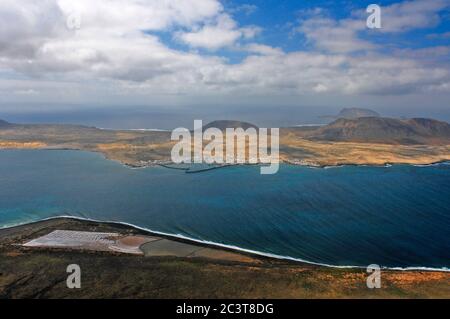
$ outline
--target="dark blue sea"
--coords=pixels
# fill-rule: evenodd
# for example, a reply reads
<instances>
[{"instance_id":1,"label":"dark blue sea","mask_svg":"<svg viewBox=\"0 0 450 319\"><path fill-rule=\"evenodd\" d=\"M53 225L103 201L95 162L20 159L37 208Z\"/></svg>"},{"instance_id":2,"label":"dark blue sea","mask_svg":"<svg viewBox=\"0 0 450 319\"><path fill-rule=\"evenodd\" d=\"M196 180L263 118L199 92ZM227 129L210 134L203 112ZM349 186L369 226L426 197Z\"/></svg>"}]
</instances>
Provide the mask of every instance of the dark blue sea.
<instances>
[{"instance_id":1,"label":"dark blue sea","mask_svg":"<svg viewBox=\"0 0 450 319\"><path fill-rule=\"evenodd\" d=\"M127 223L146 229L239 248L271 255L336 266L364 266L378 264L384 267L403 267L450 268L450 166L446 163L422 167L407 165L394 165L390 167L350 166L326 168L311 168L283 164L276 175L260 175L259 166L236 166L189 174L181 170L158 167L131 169L95 153L61 150L2 150L0 154L0 228L64 215L97 220Z\"/></svg>"}]
</instances>

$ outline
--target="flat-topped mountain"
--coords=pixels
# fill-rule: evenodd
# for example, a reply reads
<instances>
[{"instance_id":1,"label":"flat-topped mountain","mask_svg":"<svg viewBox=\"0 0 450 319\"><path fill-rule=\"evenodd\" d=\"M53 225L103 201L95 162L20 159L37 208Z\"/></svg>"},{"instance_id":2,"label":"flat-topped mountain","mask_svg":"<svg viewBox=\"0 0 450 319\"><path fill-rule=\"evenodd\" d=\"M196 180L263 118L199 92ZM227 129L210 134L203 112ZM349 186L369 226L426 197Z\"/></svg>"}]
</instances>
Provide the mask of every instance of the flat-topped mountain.
<instances>
[{"instance_id":1,"label":"flat-topped mountain","mask_svg":"<svg viewBox=\"0 0 450 319\"><path fill-rule=\"evenodd\" d=\"M380 117L380 114L372 110L363 108L343 108L336 117L337 118L342 118L351 119L365 117Z\"/></svg>"},{"instance_id":2,"label":"flat-topped mountain","mask_svg":"<svg viewBox=\"0 0 450 319\"><path fill-rule=\"evenodd\" d=\"M332 115L320 116L320 118L328 120L333 120L341 118L352 119L354 119L364 117L380 117L380 114L372 110L364 108L344 108L336 115Z\"/></svg>"},{"instance_id":3,"label":"flat-topped mountain","mask_svg":"<svg viewBox=\"0 0 450 319\"><path fill-rule=\"evenodd\" d=\"M437 144L448 143L450 140L450 126L448 123L431 119L420 118L406 119L400 119L376 117L361 117L363 118L349 119L340 118L333 122L310 133L308 138L316 140L338 141L367 142L405 144Z\"/></svg>"},{"instance_id":4,"label":"flat-topped mountain","mask_svg":"<svg viewBox=\"0 0 450 319\"><path fill-rule=\"evenodd\" d=\"M255 125L247 122L242 121L230 120L217 120L209 123L203 126L203 130L205 130L209 128L217 128L221 130L221 131L225 131L228 128L241 128L245 130L252 127L253 128L257 129L259 128Z\"/></svg>"}]
</instances>

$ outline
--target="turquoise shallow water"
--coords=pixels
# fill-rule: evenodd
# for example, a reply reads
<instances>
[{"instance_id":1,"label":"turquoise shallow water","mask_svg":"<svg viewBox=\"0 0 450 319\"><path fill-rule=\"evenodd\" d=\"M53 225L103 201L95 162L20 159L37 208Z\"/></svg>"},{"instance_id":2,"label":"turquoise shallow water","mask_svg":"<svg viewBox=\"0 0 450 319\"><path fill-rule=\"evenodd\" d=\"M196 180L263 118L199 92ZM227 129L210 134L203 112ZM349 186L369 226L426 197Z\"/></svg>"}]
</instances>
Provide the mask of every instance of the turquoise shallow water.
<instances>
[{"instance_id":1,"label":"turquoise shallow water","mask_svg":"<svg viewBox=\"0 0 450 319\"><path fill-rule=\"evenodd\" d=\"M77 151L5 150L0 152L0 228L62 215L108 221L124 222L148 229L280 256L285 256L317 263L344 266L366 266L373 263L388 267L413 267L450 268L450 165L444 164L422 167L399 165L388 167L349 166L324 169L282 165L277 175L260 175L258 166L229 167L188 175L184 171L157 167L138 169L130 169L116 162L105 160L100 154Z\"/></svg>"}]
</instances>

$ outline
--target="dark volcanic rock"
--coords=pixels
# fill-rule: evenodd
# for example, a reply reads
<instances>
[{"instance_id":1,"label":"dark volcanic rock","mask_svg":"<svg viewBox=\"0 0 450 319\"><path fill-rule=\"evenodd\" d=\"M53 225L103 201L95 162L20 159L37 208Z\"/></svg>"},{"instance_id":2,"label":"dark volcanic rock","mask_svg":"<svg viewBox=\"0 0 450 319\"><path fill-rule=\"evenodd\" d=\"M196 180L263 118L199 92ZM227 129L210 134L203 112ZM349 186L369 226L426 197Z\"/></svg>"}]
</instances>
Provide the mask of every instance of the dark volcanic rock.
<instances>
[{"instance_id":1,"label":"dark volcanic rock","mask_svg":"<svg viewBox=\"0 0 450 319\"><path fill-rule=\"evenodd\" d=\"M430 119L418 118L403 120L399 119L376 117L364 117L355 119L347 119L341 118L313 132L309 137L310 139L336 141L374 142L383 143L420 144L435 144L448 143L450 140L450 126L448 123Z\"/></svg>"},{"instance_id":2,"label":"dark volcanic rock","mask_svg":"<svg viewBox=\"0 0 450 319\"><path fill-rule=\"evenodd\" d=\"M365 117L380 117L380 115L376 112L372 110L368 109L360 108L343 108L336 117L337 118L344 118L351 119Z\"/></svg>"},{"instance_id":3,"label":"dark volcanic rock","mask_svg":"<svg viewBox=\"0 0 450 319\"><path fill-rule=\"evenodd\" d=\"M253 128L258 129L258 127L257 126L247 122L230 120L218 120L209 123L203 126L203 130L205 130L212 127L213 128L217 128L221 130L221 131L225 131L228 128L241 128L245 130L252 127Z\"/></svg>"}]
</instances>

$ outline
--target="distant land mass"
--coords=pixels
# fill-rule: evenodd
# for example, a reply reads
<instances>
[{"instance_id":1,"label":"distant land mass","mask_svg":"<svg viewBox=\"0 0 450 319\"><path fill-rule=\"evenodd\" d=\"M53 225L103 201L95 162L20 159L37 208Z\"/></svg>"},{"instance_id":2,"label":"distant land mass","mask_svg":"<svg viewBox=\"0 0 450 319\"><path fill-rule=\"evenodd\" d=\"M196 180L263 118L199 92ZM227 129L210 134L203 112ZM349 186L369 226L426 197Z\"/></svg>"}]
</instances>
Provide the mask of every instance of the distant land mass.
<instances>
[{"instance_id":1,"label":"distant land mass","mask_svg":"<svg viewBox=\"0 0 450 319\"><path fill-rule=\"evenodd\" d=\"M10 127L12 124L3 120L0 119L0 128Z\"/></svg>"},{"instance_id":2,"label":"distant land mass","mask_svg":"<svg viewBox=\"0 0 450 319\"><path fill-rule=\"evenodd\" d=\"M309 138L318 140L337 141L368 142L374 143L423 144L445 144L450 142L450 126L448 123L436 120L423 118L404 119L400 119L376 117L361 117L354 119L341 118L325 126L311 132Z\"/></svg>"},{"instance_id":3,"label":"distant land mass","mask_svg":"<svg viewBox=\"0 0 450 319\"><path fill-rule=\"evenodd\" d=\"M448 123L430 119L400 119L377 117L363 117L352 119L338 119L326 126L296 127L280 127L279 149L281 162L301 165L322 166L348 164L358 164L381 165L388 163L428 164L436 162L450 160L450 127ZM78 125L52 124L13 124L0 119L0 149L71 149L100 152L110 159L119 161L127 165L139 167L169 163L171 162L171 151L176 142L171 140L171 131L143 131L102 129ZM229 128L258 128L249 122L222 120L206 124L203 128L215 127L222 130Z\"/></svg>"},{"instance_id":4,"label":"distant land mass","mask_svg":"<svg viewBox=\"0 0 450 319\"><path fill-rule=\"evenodd\" d=\"M336 117L341 118L346 118L351 119L365 117L380 117L380 114L372 110L363 108L343 108Z\"/></svg>"},{"instance_id":5,"label":"distant land mass","mask_svg":"<svg viewBox=\"0 0 450 319\"><path fill-rule=\"evenodd\" d=\"M249 128L253 128L257 129L259 128L255 125L247 122L235 120L217 120L209 123L203 126L203 130L205 130L209 128L217 128L221 130L221 131L225 131L227 127L228 128L232 128L236 129L237 128L241 128L245 130Z\"/></svg>"},{"instance_id":6,"label":"distant land mass","mask_svg":"<svg viewBox=\"0 0 450 319\"><path fill-rule=\"evenodd\" d=\"M354 119L364 117L378 117L382 116L378 113L372 110L364 108L343 108L337 115L333 116L321 116L322 119L337 119L341 118L350 119Z\"/></svg>"}]
</instances>

